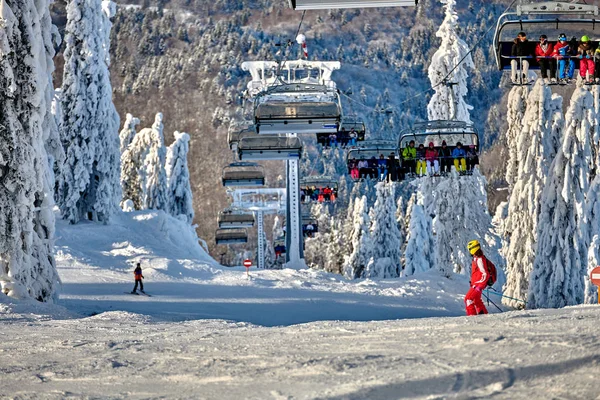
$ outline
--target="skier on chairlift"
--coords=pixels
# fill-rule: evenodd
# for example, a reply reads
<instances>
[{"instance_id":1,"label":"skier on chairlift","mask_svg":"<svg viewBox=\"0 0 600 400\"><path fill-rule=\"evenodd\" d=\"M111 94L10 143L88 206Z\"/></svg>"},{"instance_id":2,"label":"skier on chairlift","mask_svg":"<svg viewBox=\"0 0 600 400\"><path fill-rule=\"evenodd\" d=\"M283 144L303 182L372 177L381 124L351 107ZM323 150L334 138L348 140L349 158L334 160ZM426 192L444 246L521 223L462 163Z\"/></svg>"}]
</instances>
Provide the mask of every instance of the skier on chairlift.
<instances>
[{"instance_id":1,"label":"skier on chairlift","mask_svg":"<svg viewBox=\"0 0 600 400\"><path fill-rule=\"evenodd\" d=\"M593 84L594 82L595 67L594 56L594 50L592 46L592 43L587 35L583 35L581 39L580 43L578 47L578 56L580 60L580 75L586 84Z\"/></svg>"},{"instance_id":2,"label":"skier on chairlift","mask_svg":"<svg viewBox=\"0 0 600 400\"><path fill-rule=\"evenodd\" d=\"M553 53L554 49L553 45L548 41L546 35L541 35L538 43L536 47L535 52L540 69L542 78L545 84L556 84L556 68L555 59L551 57ZM550 72L550 81L548 78L548 69Z\"/></svg>"},{"instance_id":3,"label":"skier on chairlift","mask_svg":"<svg viewBox=\"0 0 600 400\"><path fill-rule=\"evenodd\" d=\"M573 78L575 70L575 64L574 59L570 57L571 49L570 45L567 41L567 37L565 33L561 33L558 38L558 43L554 47L552 55L557 59L558 63L558 76L560 84L566 84L570 82Z\"/></svg>"},{"instance_id":4,"label":"skier on chairlift","mask_svg":"<svg viewBox=\"0 0 600 400\"><path fill-rule=\"evenodd\" d=\"M525 32L519 32L517 36L514 40L514 43L511 50L511 56L514 57L511 61L511 79L513 84L528 84L529 61L526 59L532 57L533 52ZM522 71L519 70L519 60L521 63ZM518 77L519 71L523 74Z\"/></svg>"}]
</instances>

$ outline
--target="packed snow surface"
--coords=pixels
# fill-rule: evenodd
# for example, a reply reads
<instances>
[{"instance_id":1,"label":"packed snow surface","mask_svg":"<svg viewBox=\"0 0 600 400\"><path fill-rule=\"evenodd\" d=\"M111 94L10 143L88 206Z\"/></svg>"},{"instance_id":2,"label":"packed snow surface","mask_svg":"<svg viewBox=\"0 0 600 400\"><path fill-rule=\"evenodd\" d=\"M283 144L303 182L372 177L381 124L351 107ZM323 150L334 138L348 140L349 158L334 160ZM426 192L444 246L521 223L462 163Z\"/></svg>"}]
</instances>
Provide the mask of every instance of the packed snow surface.
<instances>
[{"instance_id":1,"label":"packed snow surface","mask_svg":"<svg viewBox=\"0 0 600 400\"><path fill-rule=\"evenodd\" d=\"M600 368L599 307L583 306L554 310L498 312L487 316L465 317L462 297L468 285L466 277L454 276L447 280L434 270L399 279L349 281L337 275L311 270L258 271L252 268L248 278L243 268L221 268L200 248L187 224L162 212L145 211L120 214L111 225L83 223L74 226L58 222L57 263L63 286L58 306L29 301L14 301L0 294L0 398L160 398L253 399L301 399L498 398L502 399L535 398L597 399L594 375ZM133 262L141 261L148 297L131 295Z\"/></svg>"}]
</instances>

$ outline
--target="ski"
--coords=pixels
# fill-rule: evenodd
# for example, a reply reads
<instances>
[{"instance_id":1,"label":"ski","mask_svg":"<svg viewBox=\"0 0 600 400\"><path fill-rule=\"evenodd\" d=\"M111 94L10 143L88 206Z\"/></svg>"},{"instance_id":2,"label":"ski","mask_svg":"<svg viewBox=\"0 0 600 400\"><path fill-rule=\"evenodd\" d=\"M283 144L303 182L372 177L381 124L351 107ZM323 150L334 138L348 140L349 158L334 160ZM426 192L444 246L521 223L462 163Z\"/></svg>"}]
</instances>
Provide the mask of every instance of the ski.
<instances>
[{"instance_id":1,"label":"ski","mask_svg":"<svg viewBox=\"0 0 600 400\"><path fill-rule=\"evenodd\" d=\"M140 292L125 292L123 293L134 295L138 295L139 297L139 295L148 297L152 297L152 295L146 293Z\"/></svg>"}]
</instances>

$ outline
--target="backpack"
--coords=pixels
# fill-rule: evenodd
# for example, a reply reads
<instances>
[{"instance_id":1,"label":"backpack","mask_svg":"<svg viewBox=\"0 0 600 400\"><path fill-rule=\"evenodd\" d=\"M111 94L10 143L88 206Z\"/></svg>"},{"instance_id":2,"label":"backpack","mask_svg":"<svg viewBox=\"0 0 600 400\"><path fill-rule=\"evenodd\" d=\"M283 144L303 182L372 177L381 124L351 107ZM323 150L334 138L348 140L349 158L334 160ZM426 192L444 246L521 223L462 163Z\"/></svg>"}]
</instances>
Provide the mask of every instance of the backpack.
<instances>
[{"instance_id":1,"label":"backpack","mask_svg":"<svg viewBox=\"0 0 600 400\"><path fill-rule=\"evenodd\" d=\"M491 286L495 284L497 280L497 270L495 266L490 260L486 258L486 266L489 276L487 284L489 286Z\"/></svg>"}]
</instances>

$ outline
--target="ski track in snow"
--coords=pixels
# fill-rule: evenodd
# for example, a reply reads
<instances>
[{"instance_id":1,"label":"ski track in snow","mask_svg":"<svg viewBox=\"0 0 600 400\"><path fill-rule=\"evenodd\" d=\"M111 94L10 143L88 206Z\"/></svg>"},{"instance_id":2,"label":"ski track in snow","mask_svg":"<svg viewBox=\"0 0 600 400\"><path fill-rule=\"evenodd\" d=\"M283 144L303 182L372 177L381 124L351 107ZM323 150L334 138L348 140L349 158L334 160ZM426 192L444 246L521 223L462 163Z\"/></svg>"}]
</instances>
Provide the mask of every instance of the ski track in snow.
<instances>
[{"instance_id":1,"label":"ski track in snow","mask_svg":"<svg viewBox=\"0 0 600 400\"><path fill-rule=\"evenodd\" d=\"M63 286L59 306L27 301L13 301L0 294L0 398L136 398L271 399L546 399L599 399L594 379L600 367L599 307L583 306L554 310L516 311L477 317L464 317L463 295L468 285L466 277L443 278L434 270L405 279L348 281L339 276L311 270L253 271L248 279L243 268L220 268L178 229L180 223L150 211L123 215L109 227L92 224L67 225L59 222L57 259ZM133 296L123 293L133 288L131 261L143 261L146 291L154 297Z\"/></svg>"}]
</instances>

